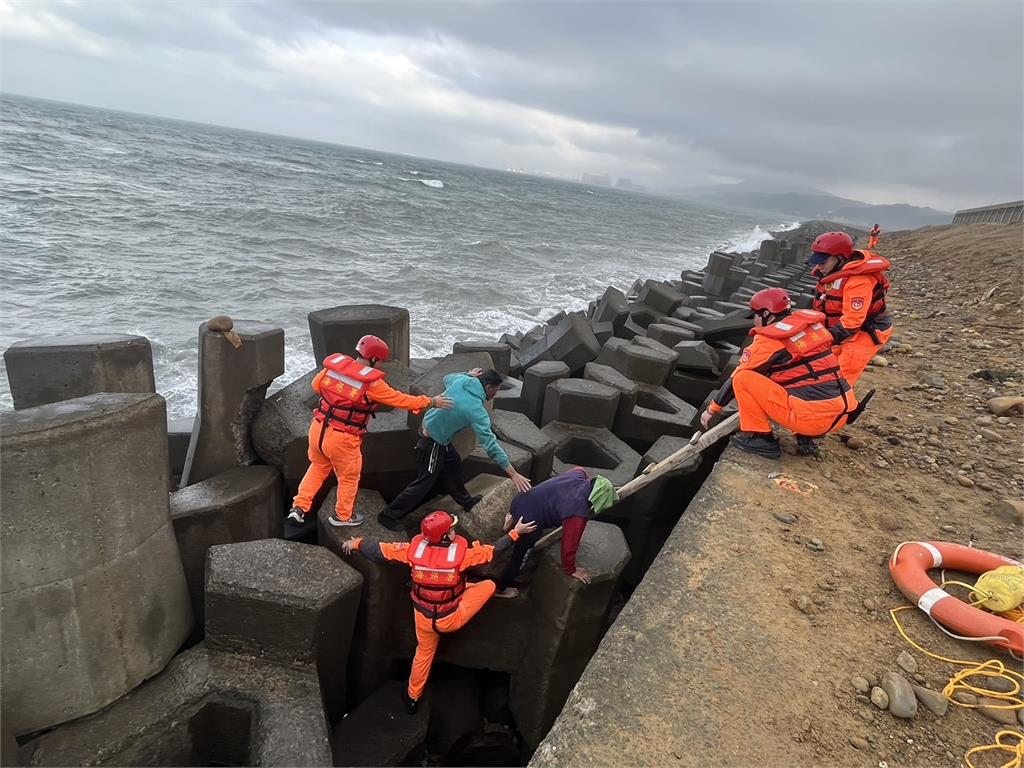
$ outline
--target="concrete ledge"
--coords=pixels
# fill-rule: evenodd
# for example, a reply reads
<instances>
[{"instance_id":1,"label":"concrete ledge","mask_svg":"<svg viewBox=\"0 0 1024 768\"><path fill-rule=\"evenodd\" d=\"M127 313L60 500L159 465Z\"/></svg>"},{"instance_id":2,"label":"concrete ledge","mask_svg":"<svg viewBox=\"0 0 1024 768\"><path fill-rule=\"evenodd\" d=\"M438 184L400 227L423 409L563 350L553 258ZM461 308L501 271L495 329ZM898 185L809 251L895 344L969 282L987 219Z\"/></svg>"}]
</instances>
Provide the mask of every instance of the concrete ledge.
<instances>
[{"instance_id":1,"label":"concrete ledge","mask_svg":"<svg viewBox=\"0 0 1024 768\"><path fill-rule=\"evenodd\" d=\"M798 696L807 700L809 711L834 707L831 686L808 689L799 640L795 644L791 625L783 620L751 626L750 605L767 599L784 604L785 598L765 593L766 580L776 576L771 550L758 545L773 508L791 508L798 497L769 480L769 472L779 471L779 463L742 454L729 447L687 510L590 662L555 723L529 764L538 768L570 766L709 766L793 765L799 762L790 733L774 725L770 715L776 704ZM750 698L756 690L758 715L751 715Z\"/></svg>"}]
</instances>

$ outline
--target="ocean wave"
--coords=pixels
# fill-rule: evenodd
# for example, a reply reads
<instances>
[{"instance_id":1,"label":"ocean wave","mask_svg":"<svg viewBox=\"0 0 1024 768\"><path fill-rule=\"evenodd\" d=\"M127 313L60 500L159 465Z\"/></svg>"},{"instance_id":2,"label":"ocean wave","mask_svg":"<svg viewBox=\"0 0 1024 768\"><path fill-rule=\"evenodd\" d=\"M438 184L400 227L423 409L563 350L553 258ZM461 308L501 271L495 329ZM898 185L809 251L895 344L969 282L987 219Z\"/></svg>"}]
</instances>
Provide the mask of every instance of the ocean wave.
<instances>
[{"instance_id":1,"label":"ocean wave","mask_svg":"<svg viewBox=\"0 0 1024 768\"><path fill-rule=\"evenodd\" d=\"M792 230L799 226L800 222L776 226L772 226L767 229L762 229L760 224L756 224L752 230L735 236L717 246L719 250L734 253L746 253L757 250L762 242L773 238L772 232L782 232Z\"/></svg>"},{"instance_id":2,"label":"ocean wave","mask_svg":"<svg viewBox=\"0 0 1024 768\"><path fill-rule=\"evenodd\" d=\"M400 175L399 180L404 181L417 181L426 186L433 188L445 188L443 181L436 179L418 179L402 177Z\"/></svg>"}]
</instances>

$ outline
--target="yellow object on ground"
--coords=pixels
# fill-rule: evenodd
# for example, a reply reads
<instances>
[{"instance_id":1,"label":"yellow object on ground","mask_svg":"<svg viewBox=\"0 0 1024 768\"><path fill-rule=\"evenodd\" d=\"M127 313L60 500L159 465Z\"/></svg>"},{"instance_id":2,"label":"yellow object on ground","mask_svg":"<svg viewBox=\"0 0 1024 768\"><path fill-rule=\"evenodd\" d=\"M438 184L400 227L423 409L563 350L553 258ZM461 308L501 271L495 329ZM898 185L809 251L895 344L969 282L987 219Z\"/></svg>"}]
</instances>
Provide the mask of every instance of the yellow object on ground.
<instances>
[{"instance_id":1,"label":"yellow object on ground","mask_svg":"<svg viewBox=\"0 0 1024 768\"><path fill-rule=\"evenodd\" d=\"M1014 610L1024 602L1024 567L1006 565L985 573L979 577L971 594L972 601L978 601L981 606L993 612L1000 613Z\"/></svg>"}]
</instances>

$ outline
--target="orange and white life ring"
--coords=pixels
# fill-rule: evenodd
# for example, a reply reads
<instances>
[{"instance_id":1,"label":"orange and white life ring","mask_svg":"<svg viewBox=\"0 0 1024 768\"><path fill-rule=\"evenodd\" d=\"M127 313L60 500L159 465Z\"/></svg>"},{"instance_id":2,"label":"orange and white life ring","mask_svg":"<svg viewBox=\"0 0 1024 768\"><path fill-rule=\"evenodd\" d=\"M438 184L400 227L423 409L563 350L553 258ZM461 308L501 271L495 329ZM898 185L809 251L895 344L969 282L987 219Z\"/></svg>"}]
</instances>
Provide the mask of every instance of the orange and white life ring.
<instances>
[{"instance_id":1,"label":"orange and white life ring","mask_svg":"<svg viewBox=\"0 0 1024 768\"><path fill-rule=\"evenodd\" d=\"M889 563L891 576L904 595L939 624L957 634L1008 650L1019 656L1024 654L1024 625L968 605L938 586L927 574L928 569L942 567L979 575L1004 565L1021 566L1017 561L985 551L953 543L934 542L905 542L896 549Z\"/></svg>"}]
</instances>

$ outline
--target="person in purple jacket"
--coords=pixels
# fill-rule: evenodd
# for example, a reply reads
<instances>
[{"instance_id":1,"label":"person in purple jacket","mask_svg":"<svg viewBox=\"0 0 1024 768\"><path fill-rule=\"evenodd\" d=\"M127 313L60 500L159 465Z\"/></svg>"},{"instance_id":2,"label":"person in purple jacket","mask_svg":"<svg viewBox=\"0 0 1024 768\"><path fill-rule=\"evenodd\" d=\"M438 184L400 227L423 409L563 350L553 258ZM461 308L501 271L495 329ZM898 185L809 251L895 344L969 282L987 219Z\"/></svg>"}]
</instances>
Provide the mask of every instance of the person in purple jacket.
<instances>
[{"instance_id":1,"label":"person in purple jacket","mask_svg":"<svg viewBox=\"0 0 1024 768\"><path fill-rule=\"evenodd\" d=\"M512 585L522 569L531 549L544 532L561 526L563 530L561 546L562 565L566 574L585 583L590 583L591 577L586 571L576 566L576 554L587 523L594 516L613 506L619 499L612 482L600 475L591 478L583 468L578 467L543 482L515 498L505 519L505 531L510 528L512 521L522 518L525 523L536 522L537 528L533 533L522 535L514 545L510 562L498 580L496 597L514 597L518 592Z\"/></svg>"}]
</instances>

